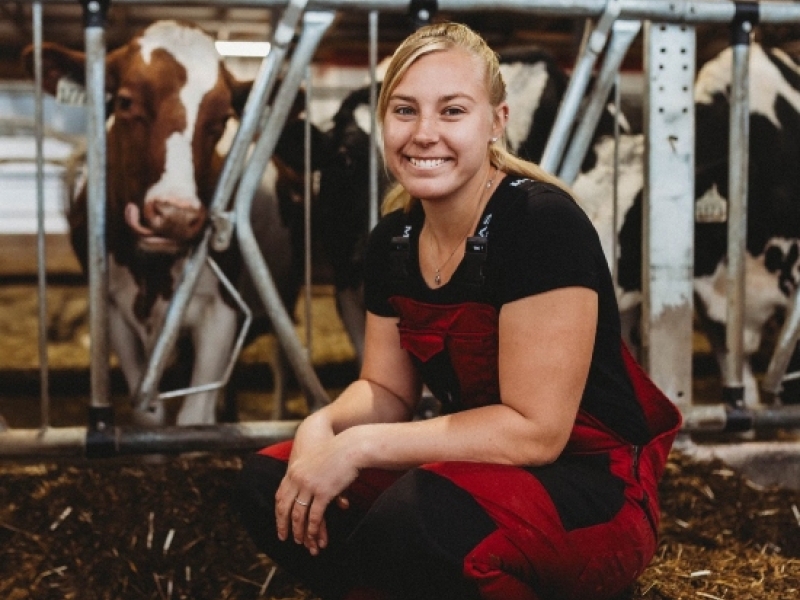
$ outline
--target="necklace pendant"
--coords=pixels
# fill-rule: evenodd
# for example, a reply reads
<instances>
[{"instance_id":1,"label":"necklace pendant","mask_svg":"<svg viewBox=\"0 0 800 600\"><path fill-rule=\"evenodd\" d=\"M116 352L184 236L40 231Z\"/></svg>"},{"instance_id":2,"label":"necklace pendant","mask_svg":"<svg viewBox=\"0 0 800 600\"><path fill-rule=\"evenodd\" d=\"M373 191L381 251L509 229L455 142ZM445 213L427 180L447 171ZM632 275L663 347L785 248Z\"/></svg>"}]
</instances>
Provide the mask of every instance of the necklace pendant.
<instances>
[{"instance_id":1,"label":"necklace pendant","mask_svg":"<svg viewBox=\"0 0 800 600\"><path fill-rule=\"evenodd\" d=\"M441 280L440 273L439 269L437 269L434 277L434 281L436 285L441 285Z\"/></svg>"}]
</instances>

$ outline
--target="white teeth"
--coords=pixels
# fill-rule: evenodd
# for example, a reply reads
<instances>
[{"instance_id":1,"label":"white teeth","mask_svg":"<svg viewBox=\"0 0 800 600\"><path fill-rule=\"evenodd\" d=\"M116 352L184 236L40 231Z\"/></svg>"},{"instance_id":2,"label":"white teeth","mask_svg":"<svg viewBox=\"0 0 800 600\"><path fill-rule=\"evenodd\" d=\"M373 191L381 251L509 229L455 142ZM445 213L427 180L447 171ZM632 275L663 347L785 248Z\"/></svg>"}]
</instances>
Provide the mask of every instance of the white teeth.
<instances>
[{"instance_id":1,"label":"white teeth","mask_svg":"<svg viewBox=\"0 0 800 600\"><path fill-rule=\"evenodd\" d=\"M411 164L416 167L426 169L434 168L444 163L446 159L420 159L410 158Z\"/></svg>"}]
</instances>

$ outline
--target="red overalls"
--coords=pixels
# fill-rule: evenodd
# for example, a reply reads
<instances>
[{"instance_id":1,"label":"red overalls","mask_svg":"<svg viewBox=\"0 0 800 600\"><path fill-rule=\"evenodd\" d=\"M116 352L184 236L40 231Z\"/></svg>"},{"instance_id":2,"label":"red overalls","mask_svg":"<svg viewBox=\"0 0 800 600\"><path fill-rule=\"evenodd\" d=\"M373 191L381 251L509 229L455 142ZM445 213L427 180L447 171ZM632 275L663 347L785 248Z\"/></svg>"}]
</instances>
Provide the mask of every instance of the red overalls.
<instances>
[{"instance_id":1,"label":"red overalls","mask_svg":"<svg viewBox=\"0 0 800 600\"><path fill-rule=\"evenodd\" d=\"M681 422L681 414L644 373L621 343L624 361L651 434L651 440L642 447L629 444L581 409L564 453L553 465L529 468L472 462L443 462L421 465L422 469L457 486L475 501L492 523L460 552L460 576L475 586L479 598L497 600L555 599L596 600L613 597L626 589L646 568L656 549L659 514L657 485ZM400 314L401 345L423 364L446 353L465 393L458 410L500 401L497 386L497 316L494 307L478 303L450 306L427 305L396 296L391 301ZM381 493L390 494L403 473L366 469L345 493L354 507L368 515ZM378 521L381 535L363 536L354 544L369 546L392 542L392 522L399 529L417 530L394 517ZM369 562L368 573L381 585L381 561L368 562L386 549L377 547L365 552L360 563ZM289 443L262 451L275 459L288 460ZM402 597L434 599L439 592L406 591ZM454 530L440 532L443 540L461 533L472 524L459 522ZM351 597L385 597L354 592ZM388 562L404 560L402 554ZM425 578L413 585L425 586ZM386 510L384 501L377 510ZM428 534L429 526L419 527ZM424 544L437 545L435 539Z\"/></svg>"}]
</instances>

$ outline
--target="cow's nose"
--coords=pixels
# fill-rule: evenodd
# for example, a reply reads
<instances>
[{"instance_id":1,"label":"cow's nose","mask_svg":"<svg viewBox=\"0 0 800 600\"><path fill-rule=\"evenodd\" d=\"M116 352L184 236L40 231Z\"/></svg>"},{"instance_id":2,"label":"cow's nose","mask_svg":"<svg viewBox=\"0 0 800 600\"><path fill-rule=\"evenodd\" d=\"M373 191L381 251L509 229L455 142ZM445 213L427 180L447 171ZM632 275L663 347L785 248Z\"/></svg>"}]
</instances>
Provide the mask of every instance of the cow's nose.
<instances>
[{"instance_id":1,"label":"cow's nose","mask_svg":"<svg viewBox=\"0 0 800 600\"><path fill-rule=\"evenodd\" d=\"M204 206L183 201L166 199L153 199L146 204L144 214L151 228L159 235L181 241L187 241L195 238L200 232L205 222L207 212Z\"/></svg>"}]
</instances>

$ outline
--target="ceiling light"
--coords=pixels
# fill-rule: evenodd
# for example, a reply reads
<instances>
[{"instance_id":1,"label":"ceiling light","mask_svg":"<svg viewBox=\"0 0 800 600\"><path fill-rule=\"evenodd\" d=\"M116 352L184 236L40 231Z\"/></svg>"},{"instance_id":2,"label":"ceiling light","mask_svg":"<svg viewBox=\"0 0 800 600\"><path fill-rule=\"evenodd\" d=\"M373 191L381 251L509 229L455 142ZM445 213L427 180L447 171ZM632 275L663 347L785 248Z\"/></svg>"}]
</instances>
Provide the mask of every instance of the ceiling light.
<instances>
[{"instance_id":1,"label":"ceiling light","mask_svg":"<svg viewBox=\"0 0 800 600\"><path fill-rule=\"evenodd\" d=\"M222 56L237 57L257 57L262 58L268 54L271 46L269 42L219 40L215 42L217 50Z\"/></svg>"}]
</instances>

